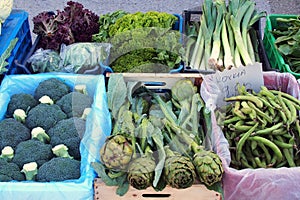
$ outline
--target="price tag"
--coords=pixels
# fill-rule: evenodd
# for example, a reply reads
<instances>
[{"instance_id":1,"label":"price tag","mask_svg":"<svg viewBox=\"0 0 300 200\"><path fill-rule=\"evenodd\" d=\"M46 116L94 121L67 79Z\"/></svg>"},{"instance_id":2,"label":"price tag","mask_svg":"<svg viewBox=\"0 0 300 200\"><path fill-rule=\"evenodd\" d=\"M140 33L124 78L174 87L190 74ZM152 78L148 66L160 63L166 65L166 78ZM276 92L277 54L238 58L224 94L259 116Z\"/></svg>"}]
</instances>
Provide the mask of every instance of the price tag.
<instances>
[{"instance_id":1,"label":"price tag","mask_svg":"<svg viewBox=\"0 0 300 200\"><path fill-rule=\"evenodd\" d=\"M237 86L240 85L245 85L246 89L250 89L256 92L259 92L262 85L264 85L262 69L262 63L255 63L252 65L248 65L244 67L234 68L229 70L225 70L222 72L217 72L208 76L204 78L209 81L209 85L210 89L211 97L215 96L214 102L219 106L224 105L224 98L238 95Z\"/></svg>"}]
</instances>

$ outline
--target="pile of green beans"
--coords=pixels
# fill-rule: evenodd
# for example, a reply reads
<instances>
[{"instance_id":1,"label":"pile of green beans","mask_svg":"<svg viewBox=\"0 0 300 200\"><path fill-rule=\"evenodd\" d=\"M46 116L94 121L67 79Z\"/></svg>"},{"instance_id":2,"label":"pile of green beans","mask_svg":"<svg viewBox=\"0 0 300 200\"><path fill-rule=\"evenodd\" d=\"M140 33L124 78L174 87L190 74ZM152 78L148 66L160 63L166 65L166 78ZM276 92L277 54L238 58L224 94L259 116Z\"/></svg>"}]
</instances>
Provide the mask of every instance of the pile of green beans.
<instances>
[{"instance_id":1,"label":"pile of green beans","mask_svg":"<svg viewBox=\"0 0 300 200\"><path fill-rule=\"evenodd\" d=\"M231 167L238 169L251 168L268 168L291 167L300 166L300 129L299 120L300 100L284 92L276 90L270 90L263 85L258 93L246 90L244 86L238 86L238 95L224 99L229 103L225 107L218 109L216 113L218 123L222 128L224 134L229 143L231 158Z\"/></svg>"}]
</instances>

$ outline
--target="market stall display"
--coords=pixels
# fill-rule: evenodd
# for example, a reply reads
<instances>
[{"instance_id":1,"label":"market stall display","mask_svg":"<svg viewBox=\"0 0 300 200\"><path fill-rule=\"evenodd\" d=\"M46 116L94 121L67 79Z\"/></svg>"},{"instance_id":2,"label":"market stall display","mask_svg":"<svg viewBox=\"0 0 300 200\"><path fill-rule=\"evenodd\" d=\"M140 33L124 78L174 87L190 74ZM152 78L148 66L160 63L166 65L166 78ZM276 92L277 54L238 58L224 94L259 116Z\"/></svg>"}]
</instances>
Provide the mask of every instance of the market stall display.
<instances>
[{"instance_id":1,"label":"market stall display","mask_svg":"<svg viewBox=\"0 0 300 200\"><path fill-rule=\"evenodd\" d=\"M131 12L120 10L104 13L95 13L85 8L80 2L68 1L63 10L41 12L33 18L33 32L38 36L32 46L26 11L13 10L3 25L0 44L5 43L0 51L0 73L5 74L0 90L0 178L0 199L42 198L47 199L117 199L131 198L144 199L153 197L171 199L195 198L236 199L300 198L299 188L300 102L300 91L297 67L299 17L295 15L269 15L264 11L258 11L254 1L224 0L205 0L199 10L183 10L183 16L159 11ZM261 20L267 18L263 42L261 38ZM19 24L19 30L9 30ZM191 15L196 15L196 20L191 20ZM17 23L19 16L24 22Z\"/></svg>"}]
</instances>

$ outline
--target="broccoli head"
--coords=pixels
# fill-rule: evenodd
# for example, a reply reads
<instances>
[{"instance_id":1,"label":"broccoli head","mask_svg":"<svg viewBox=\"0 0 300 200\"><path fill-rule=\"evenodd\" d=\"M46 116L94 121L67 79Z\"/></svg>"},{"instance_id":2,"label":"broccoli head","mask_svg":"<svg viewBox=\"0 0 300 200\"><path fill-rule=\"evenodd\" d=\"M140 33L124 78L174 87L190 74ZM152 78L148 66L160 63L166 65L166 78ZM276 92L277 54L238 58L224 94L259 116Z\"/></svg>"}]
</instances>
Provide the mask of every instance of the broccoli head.
<instances>
[{"instance_id":1,"label":"broccoli head","mask_svg":"<svg viewBox=\"0 0 300 200\"><path fill-rule=\"evenodd\" d=\"M40 166L51 159L54 156L52 152L52 147L50 144L46 144L36 139L29 139L31 140L24 141L18 144L16 148L14 158L13 156L12 162L16 163L20 168L23 168L23 165L27 163L34 162L35 162Z\"/></svg>"},{"instance_id":2,"label":"broccoli head","mask_svg":"<svg viewBox=\"0 0 300 200\"><path fill-rule=\"evenodd\" d=\"M25 180L25 177L23 173L21 172L19 166L14 163L8 162L4 159L0 158L0 182L5 182L14 180L21 181Z\"/></svg>"},{"instance_id":3,"label":"broccoli head","mask_svg":"<svg viewBox=\"0 0 300 200\"><path fill-rule=\"evenodd\" d=\"M31 137L30 129L28 129L25 125L20 122L19 122L12 118L5 118L7 119L3 119L0 123L0 149L2 149L6 146L11 146L14 150L18 144L23 141L30 139Z\"/></svg>"},{"instance_id":4,"label":"broccoli head","mask_svg":"<svg viewBox=\"0 0 300 200\"><path fill-rule=\"evenodd\" d=\"M54 157L49 161L45 163L39 168L38 173L36 177L36 180L40 182L61 181L80 178L80 161L73 159L61 157Z\"/></svg>"},{"instance_id":5,"label":"broccoli head","mask_svg":"<svg viewBox=\"0 0 300 200\"><path fill-rule=\"evenodd\" d=\"M70 155L71 156L78 160L80 159L80 149L79 151L80 143L81 139L84 133L85 133L86 121L80 118L72 117L74 118L65 119L58 122L55 126L50 129L49 128L48 134L50 138L50 143L53 147L60 144L64 144L68 147L68 151Z\"/></svg>"},{"instance_id":6,"label":"broccoli head","mask_svg":"<svg viewBox=\"0 0 300 200\"><path fill-rule=\"evenodd\" d=\"M71 91L71 88L64 82L63 81L56 78L49 78L49 79L42 81L38 86L35 91L34 96L35 99L38 100L42 97L46 95L48 96L55 102L65 95Z\"/></svg>"},{"instance_id":7,"label":"broccoli head","mask_svg":"<svg viewBox=\"0 0 300 200\"><path fill-rule=\"evenodd\" d=\"M60 106L63 111L67 114L68 118L73 117L81 117L83 114L85 108L91 107L93 100L91 97L85 94L83 94L79 92L70 92L62 97L61 99L56 102L56 104Z\"/></svg>"},{"instance_id":8,"label":"broccoli head","mask_svg":"<svg viewBox=\"0 0 300 200\"><path fill-rule=\"evenodd\" d=\"M13 117L13 114L16 109L21 109L25 111L25 112L39 104L39 103L32 95L24 93L20 93L12 95L10 100L8 104L7 111L6 113L7 117Z\"/></svg>"},{"instance_id":9,"label":"broccoli head","mask_svg":"<svg viewBox=\"0 0 300 200\"><path fill-rule=\"evenodd\" d=\"M58 105L52 104L54 105L43 104L39 104L28 112L25 122L26 126L31 129L36 128L34 127L39 127L43 128L46 132L58 122L63 119L67 118L67 115L62 111Z\"/></svg>"}]
</instances>

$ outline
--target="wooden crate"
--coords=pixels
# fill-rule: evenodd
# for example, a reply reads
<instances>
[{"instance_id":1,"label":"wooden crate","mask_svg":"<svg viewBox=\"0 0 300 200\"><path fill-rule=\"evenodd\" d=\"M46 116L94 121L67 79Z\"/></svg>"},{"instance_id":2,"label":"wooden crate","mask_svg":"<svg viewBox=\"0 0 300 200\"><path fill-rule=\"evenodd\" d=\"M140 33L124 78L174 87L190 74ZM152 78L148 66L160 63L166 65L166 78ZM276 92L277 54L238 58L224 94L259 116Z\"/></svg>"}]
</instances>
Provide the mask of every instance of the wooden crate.
<instances>
[{"instance_id":1,"label":"wooden crate","mask_svg":"<svg viewBox=\"0 0 300 200\"><path fill-rule=\"evenodd\" d=\"M125 82L132 81L140 81L146 84L148 88L155 89L170 89L178 80L182 79L187 78L191 79L194 83L194 85L199 87L200 86L203 79L202 80L202 75L198 73L148 73L122 73L122 74L124 78ZM111 73L107 73L106 76L108 79Z\"/></svg>"},{"instance_id":2,"label":"wooden crate","mask_svg":"<svg viewBox=\"0 0 300 200\"><path fill-rule=\"evenodd\" d=\"M215 191L209 190L202 184L195 184L189 188L183 189L178 189L172 188L168 186L162 191L157 192L152 188L150 187L145 190L138 190L132 187L130 187L127 193L123 196L118 196L116 193L116 186L106 186L104 182L103 183L99 177L94 180L94 200L197 200L221 200L222 198L221 194Z\"/></svg>"},{"instance_id":3,"label":"wooden crate","mask_svg":"<svg viewBox=\"0 0 300 200\"><path fill-rule=\"evenodd\" d=\"M215 191L209 190L202 184L195 184L189 188L183 189L177 189L167 186L164 190L159 192L155 191L151 186L145 190L138 190L132 187L130 187L128 192L123 196L118 196L116 193L116 187L112 186L106 186L104 182L103 183L99 177L94 180L94 199L97 200L196 200L221 200L222 198L221 194ZM192 80L195 86L200 87L202 80L202 75L198 73L177 73L173 74L167 73L122 73L124 78L125 82L132 81L140 81L144 83L149 89L170 89L178 80L187 78ZM110 72L105 75L109 78Z\"/></svg>"}]
</instances>

